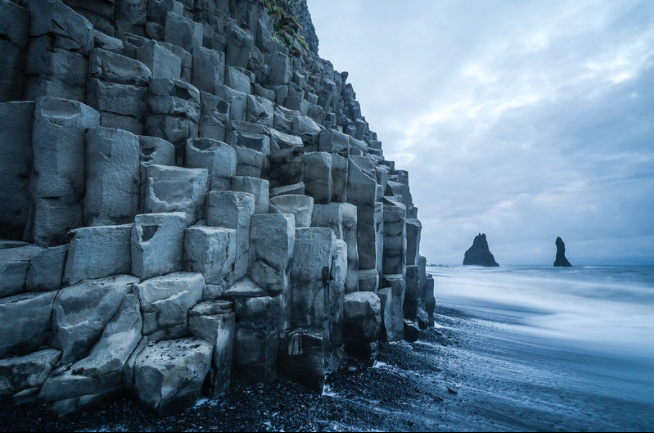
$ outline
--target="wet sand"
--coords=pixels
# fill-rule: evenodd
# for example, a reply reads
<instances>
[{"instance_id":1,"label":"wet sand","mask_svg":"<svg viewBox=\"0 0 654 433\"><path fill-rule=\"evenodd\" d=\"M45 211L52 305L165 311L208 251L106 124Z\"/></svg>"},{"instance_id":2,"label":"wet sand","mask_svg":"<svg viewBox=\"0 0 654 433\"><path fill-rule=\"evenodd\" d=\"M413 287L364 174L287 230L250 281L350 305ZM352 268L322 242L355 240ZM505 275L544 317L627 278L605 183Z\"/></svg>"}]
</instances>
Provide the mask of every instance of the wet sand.
<instances>
[{"instance_id":1,"label":"wet sand","mask_svg":"<svg viewBox=\"0 0 654 433\"><path fill-rule=\"evenodd\" d=\"M628 376L620 375L626 361L574 348L564 348L550 341L523 333L514 317L446 303L437 307L438 328L421 332L421 340L415 343L381 343L377 364L371 369L352 362L358 369L351 374L345 367L329 377L325 393L321 396L282 380L269 385L235 386L224 396L201 404L173 417L157 418L126 399L80 414L58 420L45 413L39 405L30 404L17 407L0 402L0 430L7 431L358 431L492 431L500 430L543 431L645 431L654 428L654 390L641 382L652 376L652 366L633 361Z\"/></svg>"}]
</instances>

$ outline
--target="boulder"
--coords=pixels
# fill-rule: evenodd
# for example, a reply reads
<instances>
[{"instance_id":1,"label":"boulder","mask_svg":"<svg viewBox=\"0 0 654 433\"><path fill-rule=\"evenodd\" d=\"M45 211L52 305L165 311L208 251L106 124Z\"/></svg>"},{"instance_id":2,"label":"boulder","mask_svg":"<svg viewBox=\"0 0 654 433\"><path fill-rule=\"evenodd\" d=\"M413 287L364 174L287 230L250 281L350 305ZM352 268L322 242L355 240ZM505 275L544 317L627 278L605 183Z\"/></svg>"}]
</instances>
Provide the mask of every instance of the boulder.
<instances>
[{"instance_id":1,"label":"boulder","mask_svg":"<svg viewBox=\"0 0 654 433\"><path fill-rule=\"evenodd\" d=\"M237 159L237 153L233 147L225 143L219 141L206 138L196 138L194 139L189 139L186 146L186 166L189 168L198 168L207 169L209 178L210 190L218 190L222 191L229 190L231 186L231 179L236 175Z\"/></svg>"},{"instance_id":2,"label":"boulder","mask_svg":"<svg viewBox=\"0 0 654 433\"><path fill-rule=\"evenodd\" d=\"M499 267L492 254L489 249L488 243L485 234L478 234L475 238L471 247L465 253L463 264L466 265L472 265L488 267Z\"/></svg>"},{"instance_id":3,"label":"boulder","mask_svg":"<svg viewBox=\"0 0 654 433\"><path fill-rule=\"evenodd\" d=\"M267 126L272 127L274 126L274 105L272 101L256 95L248 95L247 99L246 118L247 121L253 123L260 123Z\"/></svg>"},{"instance_id":4,"label":"boulder","mask_svg":"<svg viewBox=\"0 0 654 433\"><path fill-rule=\"evenodd\" d=\"M355 292L344 296L344 327L345 347L349 356L368 362L372 361L376 355L377 342L379 339L381 331L381 303L380 299L376 294L369 292Z\"/></svg>"},{"instance_id":5,"label":"boulder","mask_svg":"<svg viewBox=\"0 0 654 433\"><path fill-rule=\"evenodd\" d=\"M0 33L4 38L23 50L27 47L30 23L30 14L28 10L21 7L16 3L9 1L4 1L0 3Z\"/></svg>"},{"instance_id":6,"label":"boulder","mask_svg":"<svg viewBox=\"0 0 654 433\"><path fill-rule=\"evenodd\" d=\"M252 149L241 147L240 146L236 148L237 161L236 174L238 176L261 178L267 178L269 170L269 161L265 154Z\"/></svg>"},{"instance_id":7,"label":"boulder","mask_svg":"<svg viewBox=\"0 0 654 433\"><path fill-rule=\"evenodd\" d=\"M131 273L144 280L182 270L184 241L184 232L187 226L187 221L184 213L166 213L137 215L131 235Z\"/></svg>"},{"instance_id":8,"label":"boulder","mask_svg":"<svg viewBox=\"0 0 654 433\"><path fill-rule=\"evenodd\" d=\"M334 257L337 239L330 228L300 228L296 230L295 255L291 270L292 293L291 328L304 328L320 330L329 339L329 291L331 268Z\"/></svg>"},{"instance_id":9,"label":"boulder","mask_svg":"<svg viewBox=\"0 0 654 433\"><path fill-rule=\"evenodd\" d=\"M312 226L317 227L327 227L333 230L337 238L345 241L347 245L347 258L348 262L346 284L346 292L351 293L359 290L359 271L358 248L358 237L357 210L356 206L346 203L331 203L327 205L315 205L312 220Z\"/></svg>"},{"instance_id":10,"label":"boulder","mask_svg":"<svg viewBox=\"0 0 654 433\"><path fill-rule=\"evenodd\" d=\"M84 214L85 224L91 226L113 225L131 223L138 212L140 197L140 178L139 167L140 149L138 137L126 131L117 129L100 127L91 129L87 132L86 141L86 190L84 202Z\"/></svg>"},{"instance_id":11,"label":"boulder","mask_svg":"<svg viewBox=\"0 0 654 433\"><path fill-rule=\"evenodd\" d=\"M290 83L292 70L290 61L288 56L280 52L277 52L270 55L268 62L270 67L269 83L274 86L278 86Z\"/></svg>"},{"instance_id":12,"label":"boulder","mask_svg":"<svg viewBox=\"0 0 654 433\"><path fill-rule=\"evenodd\" d=\"M61 351L53 349L48 349L23 356L0 360L0 398L5 399L22 391L27 389L40 388L53 370L61 357Z\"/></svg>"},{"instance_id":13,"label":"boulder","mask_svg":"<svg viewBox=\"0 0 654 433\"><path fill-rule=\"evenodd\" d=\"M379 275L376 269L370 270L364 270L358 272L358 291L365 292L371 292L376 293L379 287Z\"/></svg>"},{"instance_id":14,"label":"boulder","mask_svg":"<svg viewBox=\"0 0 654 433\"><path fill-rule=\"evenodd\" d=\"M357 207L358 254L360 270L377 269L377 262L382 259L378 255L378 249L383 243L383 238L379 239L378 232L383 225L383 215L380 215L376 207L378 196L375 165L369 159L358 157L350 157L348 162L347 201Z\"/></svg>"},{"instance_id":15,"label":"boulder","mask_svg":"<svg viewBox=\"0 0 654 433\"><path fill-rule=\"evenodd\" d=\"M187 222L192 225L204 217L204 199L207 191L208 173L206 169L195 169L150 165L147 169L145 204L145 213L154 213L182 212L186 214Z\"/></svg>"},{"instance_id":16,"label":"boulder","mask_svg":"<svg viewBox=\"0 0 654 433\"><path fill-rule=\"evenodd\" d=\"M250 78L236 68L227 65L225 72L225 85L226 85L235 90L249 95L252 93L251 86Z\"/></svg>"},{"instance_id":17,"label":"boulder","mask_svg":"<svg viewBox=\"0 0 654 433\"><path fill-rule=\"evenodd\" d=\"M134 294L128 294L123 299L118 311L105 328L100 338L87 357L63 370L59 370L48 378L39 394L39 399L48 402L55 402L54 408L60 416L100 402L116 395L122 390L123 385L122 381L123 369L128 359L141 340L141 334L142 322L138 299Z\"/></svg>"},{"instance_id":18,"label":"boulder","mask_svg":"<svg viewBox=\"0 0 654 433\"><path fill-rule=\"evenodd\" d=\"M99 126L100 114L84 104L67 100L50 98L37 99L34 121L33 140L34 164L30 181L30 192L31 214L25 237L30 241L46 246L54 246L69 242L68 231L83 225L83 206L82 201L85 188L85 134L88 129Z\"/></svg>"},{"instance_id":19,"label":"boulder","mask_svg":"<svg viewBox=\"0 0 654 433\"><path fill-rule=\"evenodd\" d=\"M148 337L150 341L179 338L185 336L188 332L188 319L187 314L190 309L201 301L205 287L205 283L201 274L193 273L174 273L150 279L135 285L134 291L139 297L143 319L143 335Z\"/></svg>"},{"instance_id":20,"label":"boulder","mask_svg":"<svg viewBox=\"0 0 654 433\"><path fill-rule=\"evenodd\" d=\"M165 42L175 45L182 48L188 52L192 52L195 47L202 47L203 41L203 24L194 21L182 15L172 12L168 12L166 17L165 28Z\"/></svg>"},{"instance_id":21,"label":"boulder","mask_svg":"<svg viewBox=\"0 0 654 433\"><path fill-rule=\"evenodd\" d=\"M53 0L30 0L31 21L30 32L30 37L36 37L46 35L67 39L75 43L74 45L83 54L88 55L94 44L93 27L89 21L81 15L59 1Z\"/></svg>"},{"instance_id":22,"label":"boulder","mask_svg":"<svg viewBox=\"0 0 654 433\"><path fill-rule=\"evenodd\" d=\"M31 245L22 247L0 250L0 298L15 295L21 293L25 290L27 272L32 259L42 252L43 248Z\"/></svg>"},{"instance_id":23,"label":"boulder","mask_svg":"<svg viewBox=\"0 0 654 433\"><path fill-rule=\"evenodd\" d=\"M230 104L225 100L215 95L205 92L201 92L201 116L199 124L199 137L209 138L221 141L226 141L226 124L230 117Z\"/></svg>"},{"instance_id":24,"label":"boulder","mask_svg":"<svg viewBox=\"0 0 654 433\"><path fill-rule=\"evenodd\" d=\"M0 335L0 359L24 355L34 352L47 343L50 332L53 302L58 292L48 292L44 293L28 293L0 299L0 321L3 325L3 331Z\"/></svg>"},{"instance_id":25,"label":"boulder","mask_svg":"<svg viewBox=\"0 0 654 433\"><path fill-rule=\"evenodd\" d=\"M30 292L58 290L62 285L64 271L64 267L68 251L68 245L57 247L45 248L32 258L26 276L26 290Z\"/></svg>"},{"instance_id":26,"label":"boulder","mask_svg":"<svg viewBox=\"0 0 654 433\"><path fill-rule=\"evenodd\" d=\"M213 284L220 284L225 281L233 270L236 258L236 231L232 229L198 226L186 228L184 242L184 270L191 272L197 272L202 274L206 283Z\"/></svg>"},{"instance_id":27,"label":"boulder","mask_svg":"<svg viewBox=\"0 0 654 433\"><path fill-rule=\"evenodd\" d=\"M252 279L270 295L282 295L285 304L290 298L288 292L290 288L290 277L292 260L295 254L296 234L294 218L291 214L257 214L252 217L250 235L250 263L249 274Z\"/></svg>"},{"instance_id":28,"label":"boulder","mask_svg":"<svg viewBox=\"0 0 654 433\"><path fill-rule=\"evenodd\" d=\"M143 45L139 46L135 51L135 57L149 68L152 73L152 78L158 79L180 80L182 71L182 62L181 58L168 49L162 44L153 40L146 40Z\"/></svg>"},{"instance_id":29,"label":"boulder","mask_svg":"<svg viewBox=\"0 0 654 433\"><path fill-rule=\"evenodd\" d=\"M391 201L387 201L384 205L384 223L383 260L383 274L404 274L406 265L406 247L407 243L406 232L406 209L403 204Z\"/></svg>"},{"instance_id":30,"label":"boulder","mask_svg":"<svg viewBox=\"0 0 654 433\"><path fill-rule=\"evenodd\" d=\"M211 368L213 349L212 345L200 339L194 338L177 339L150 343L134 358L132 382L129 386L131 393L141 404L154 411L160 416L168 416L192 406L202 396L202 388Z\"/></svg>"},{"instance_id":31,"label":"boulder","mask_svg":"<svg viewBox=\"0 0 654 433\"><path fill-rule=\"evenodd\" d=\"M201 91L211 94L217 93L218 88L225 83L225 56L223 52L197 46L193 48L193 70L192 81L193 85Z\"/></svg>"},{"instance_id":32,"label":"boulder","mask_svg":"<svg viewBox=\"0 0 654 433\"><path fill-rule=\"evenodd\" d=\"M122 275L103 279L88 280L74 286L65 288L58 292L52 310L52 327L49 345L62 351L62 357L61 362L65 364L84 359L101 336L107 325L119 310L125 296L132 291L132 287L139 279L129 276Z\"/></svg>"},{"instance_id":33,"label":"boulder","mask_svg":"<svg viewBox=\"0 0 654 433\"><path fill-rule=\"evenodd\" d=\"M407 246L406 254L407 266L413 265L417 265L418 263L422 225L419 220L410 218L408 218L408 212L407 215L406 224Z\"/></svg>"},{"instance_id":34,"label":"boulder","mask_svg":"<svg viewBox=\"0 0 654 433\"><path fill-rule=\"evenodd\" d=\"M236 230L235 243L236 253L233 272L228 277L227 283L231 284L247 275L249 264L250 236L251 219L255 212L255 202L254 195L247 193L230 191L226 192L213 191L207 195L206 204L206 211L207 225L217 227L221 227Z\"/></svg>"},{"instance_id":35,"label":"boulder","mask_svg":"<svg viewBox=\"0 0 654 433\"><path fill-rule=\"evenodd\" d=\"M131 236L133 225L87 227L74 230L72 240L69 247L64 276L64 285L68 286L76 284L85 279L96 279L118 274L129 274L131 269Z\"/></svg>"},{"instance_id":36,"label":"boulder","mask_svg":"<svg viewBox=\"0 0 654 433\"><path fill-rule=\"evenodd\" d=\"M303 150L303 143L301 138L297 136L285 134L274 129L270 129L271 148L270 152L271 164L288 162L290 158Z\"/></svg>"},{"instance_id":37,"label":"boulder","mask_svg":"<svg viewBox=\"0 0 654 433\"><path fill-rule=\"evenodd\" d=\"M313 212L314 214L314 199L309 196L293 194L276 196L270 199L270 205L283 213L293 214L295 219L295 228L306 228L311 227Z\"/></svg>"},{"instance_id":38,"label":"boulder","mask_svg":"<svg viewBox=\"0 0 654 433\"><path fill-rule=\"evenodd\" d=\"M141 62L119 54L102 49L94 49L91 54L89 64L89 76L100 80L118 84L141 86L147 86L152 78L152 73L148 67Z\"/></svg>"},{"instance_id":39,"label":"boulder","mask_svg":"<svg viewBox=\"0 0 654 433\"><path fill-rule=\"evenodd\" d=\"M29 213L29 202L28 197L30 172L32 168L32 139L33 119L35 106L34 102L9 102L0 104L0 153L2 157L0 161L0 184L4 186L0 191L0 238L21 239L28 221ZM22 9L10 2L4 2L0 4L0 9ZM0 11L0 28L8 28L3 25L5 19ZM2 97L0 89L0 102ZM20 26L20 22L14 25Z\"/></svg>"},{"instance_id":40,"label":"boulder","mask_svg":"<svg viewBox=\"0 0 654 433\"><path fill-rule=\"evenodd\" d=\"M279 367L281 374L289 380L298 383L315 392L322 394L324 388L326 371L325 364L325 342L322 333L318 332L312 332L301 329L290 332L281 342L279 353Z\"/></svg>"},{"instance_id":41,"label":"boulder","mask_svg":"<svg viewBox=\"0 0 654 433\"><path fill-rule=\"evenodd\" d=\"M89 105L102 113L101 122L102 126L110 126L104 123L119 123L115 116L119 116L123 121L130 119L134 122L141 123L141 120L146 113L148 91L147 87L114 83L93 78L88 81L86 92L86 100ZM107 116L109 114L115 117ZM128 119L123 116L129 116Z\"/></svg>"},{"instance_id":42,"label":"boulder","mask_svg":"<svg viewBox=\"0 0 654 433\"><path fill-rule=\"evenodd\" d=\"M383 300L384 310L383 320L385 333L384 337L386 341L401 341L404 337L404 302L406 287L404 276L400 275L384 275L382 285L386 289L390 289L385 300L380 293L379 297Z\"/></svg>"},{"instance_id":43,"label":"boulder","mask_svg":"<svg viewBox=\"0 0 654 433\"><path fill-rule=\"evenodd\" d=\"M251 33L247 30L242 28L234 21L230 21L226 29L227 33L226 58L226 65L244 68L247 68L250 56L250 54L254 44L254 39Z\"/></svg>"},{"instance_id":44,"label":"boulder","mask_svg":"<svg viewBox=\"0 0 654 433\"><path fill-rule=\"evenodd\" d=\"M417 318L418 309L421 303L420 294L419 266L415 265L406 266L405 289L405 297L403 306L405 319L416 322Z\"/></svg>"},{"instance_id":45,"label":"boulder","mask_svg":"<svg viewBox=\"0 0 654 433\"><path fill-rule=\"evenodd\" d=\"M145 136L139 136L140 162L145 163L149 163L158 165L171 166L175 166L175 147L169 142L161 138Z\"/></svg>"},{"instance_id":46,"label":"boulder","mask_svg":"<svg viewBox=\"0 0 654 433\"><path fill-rule=\"evenodd\" d=\"M332 202L347 202L347 196L348 164L348 159L337 154L332 154Z\"/></svg>"},{"instance_id":47,"label":"boulder","mask_svg":"<svg viewBox=\"0 0 654 433\"><path fill-rule=\"evenodd\" d=\"M237 299L235 303L235 309L237 324L234 351L234 362L233 367L237 379L242 382L251 383L269 382L277 379L277 360L279 344L279 324L282 311L281 297L261 297L241 299Z\"/></svg>"},{"instance_id":48,"label":"boulder","mask_svg":"<svg viewBox=\"0 0 654 433\"><path fill-rule=\"evenodd\" d=\"M241 121L245 120L245 114L247 106L247 94L235 90L227 86L223 85L218 88L216 92L217 96L226 101L230 105L229 119L233 121Z\"/></svg>"},{"instance_id":49,"label":"boulder","mask_svg":"<svg viewBox=\"0 0 654 433\"><path fill-rule=\"evenodd\" d=\"M255 199L255 214L264 214L268 212L269 206L269 182L266 180L258 178L243 176L236 176L232 178L232 190L238 192L243 192L252 194Z\"/></svg>"},{"instance_id":50,"label":"boulder","mask_svg":"<svg viewBox=\"0 0 654 433\"><path fill-rule=\"evenodd\" d=\"M317 204L326 204L331 201L332 193L332 182L331 173L332 161L331 154L323 152L305 153L303 158L304 166L304 180L307 195L312 196Z\"/></svg>"},{"instance_id":51,"label":"boulder","mask_svg":"<svg viewBox=\"0 0 654 433\"><path fill-rule=\"evenodd\" d=\"M221 395L228 389L231 382L231 374L235 329L235 315L231 302L221 301L217 302L203 302L189 311L189 327L191 334L206 341L213 346L213 356L210 377L209 394L213 396Z\"/></svg>"}]
</instances>

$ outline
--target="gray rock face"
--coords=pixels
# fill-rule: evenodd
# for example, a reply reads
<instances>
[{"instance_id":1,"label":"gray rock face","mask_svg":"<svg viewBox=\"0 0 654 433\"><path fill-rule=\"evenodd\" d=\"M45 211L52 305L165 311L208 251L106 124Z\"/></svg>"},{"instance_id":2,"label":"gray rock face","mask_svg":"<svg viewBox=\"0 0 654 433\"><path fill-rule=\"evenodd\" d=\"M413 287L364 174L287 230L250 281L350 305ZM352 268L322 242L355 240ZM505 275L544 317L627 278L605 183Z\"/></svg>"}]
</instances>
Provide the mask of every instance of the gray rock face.
<instances>
[{"instance_id":1,"label":"gray rock face","mask_svg":"<svg viewBox=\"0 0 654 433\"><path fill-rule=\"evenodd\" d=\"M130 276L119 276L102 279L90 280L61 290L57 295L52 308L52 328L49 345L62 351L62 364L77 361L86 357L93 346L98 340L107 325L119 310L124 297L132 290L132 286L139 280Z\"/></svg>"},{"instance_id":2,"label":"gray rock face","mask_svg":"<svg viewBox=\"0 0 654 433\"><path fill-rule=\"evenodd\" d=\"M184 337L188 332L188 311L202 299L205 287L205 283L201 274L191 273L174 273L141 282L134 287L134 291L139 297L143 319L143 335L154 341Z\"/></svg>"},{"instance_id":3,"label":"gray rock face","mask_svg":"<svg viewBox=\"0 0 654 433\"><path fill-rule=\"evenodd\" d=\"M131 223L138 212L140 197L140 178L139 169L140 147L138 137L126 131L108 128L94 128L88 131L86 139L86 191L84 203L84 215L86 225L95 226Z\"/></svg>"},{"instance_id":4,"label":"gray rock face","mask_svg":"<svg viewBox=\"0 0 654 433\"><path fill-rule=\"evenodd\" d=\"M68 256L65 269L64 280L64 285L73 285L85 279L93 279L102 278L117 274L129 274L131 269L131 235L133 225L91 227L76 229L69 247Z\"/></svg>"},{"instance_id":5,"label":"gray rock face","mask_svg":"<svg viewBox=\"0 0 654 433\"><path fill-rule=\"evenodd\" d=\"M185 213L176 213L148 214L136 216L131 235L131 273L143 279L147 279L182 270L184 243L184 232L187 226L187 222Z\"/></svg>"},{"instance_id":6,"label":"gray rock face","mask_svg":"<svg viewBox=\"0 0 654 433\"><path fill-rule=\"evenodd\" d=\"M34 164L30 181L30 196L31 209L30 218L25 237L29 240L44 246L54 246L68 242L68 231L83 226L83 207L82 202L85 186L85 134L88 129L99 126L100 120L99 113L84 104L60 99L44 98L37 101L34 119L33 144Z\"/></svg>"},{"instance_id":7,"label":"gray rock face","mask_svg":"<svg viewBox=\"0 0 654 433\"><path fill-rule=\"evenodd\" d=\"M29 180L32 164L32 138L34 102L9 102L0 104L0 152L2 156L0 163L0 184L4 185L0 192L0 238L21 239L29 218L29 205L28 196ZM22 9L12 3L3 2L0 9ZM11 17L9 11L7 17L0 18L0 28L7 28L10 32L9 23L3 24L5 19ZM21 32L17 28L15 32Z\"/></svg>"},{"instance_id":8,"label":"gray rock face","mask_svg":"<svg viewBox=\"0 0 654 433\"><path fill-rule=\"evenodd\" d=\"M3 324L3 331L0 335L0 358L5 358L24 355L37 350L48 342L48 337L50 333L50 325L54 300L57 293L52 291L45 293L36 293L22 294L0 299L0 319Z\"/></svg>"},{"instance_id":9,"label":"gray rock face","mask_svg":"<svg viewBox=\"0 0 654 433\"><path fill-rule=\"evenodd\" d=\"M263 0L0 0L0 183L5 187L0 195L0 320L5 328L0 335L0 398L43 403L60 416L104 403L127 392L162 416L191 405L201 394L220 395L233 380L252 383L274 380L279 374L321 393L326 373L337 369L349 354L368 363L374 358L378 339L414 338L434 320L435 298L424 258L419 255L421 227L409 187L409 175L384 158L381 142L365 118L348 77L317 56L317 44L305 0L276 0L285 12L265 6Z\"/></svg>"},{"instance_id":10,"label":"gray rock face","mask_svg":"<svg viewBox=\"0 0 654 433\"><path fill-rule=\"evenodd\" d=\"M170 340L148 344L136 358L133 367L133 382L129 387L133 395L140 403L154 411L161 416L175 413L192 405L200 398L203 384L210 370L213 351L211 344L196 338L188 338L179 340Z\"/></svg>"}]
</instances>

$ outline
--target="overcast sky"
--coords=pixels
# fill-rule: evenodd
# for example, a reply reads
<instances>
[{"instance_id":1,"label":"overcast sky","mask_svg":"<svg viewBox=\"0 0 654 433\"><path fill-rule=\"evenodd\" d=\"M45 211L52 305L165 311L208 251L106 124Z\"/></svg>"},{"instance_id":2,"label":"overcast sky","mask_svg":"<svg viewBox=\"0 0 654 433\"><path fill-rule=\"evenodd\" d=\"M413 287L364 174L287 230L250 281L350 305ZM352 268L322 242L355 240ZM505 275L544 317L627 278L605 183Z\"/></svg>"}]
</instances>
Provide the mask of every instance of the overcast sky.
<instances>
[{"instance_id":1,"label":"overcast sky","mask_svg":"<svg viewBox=\"0 0 654 433\"><path fill-rule=\"evenodd\" d=\"M382 141L386 158L396 161L396 168L409 170L413 197L423 224L421 251L429 263L460 264L476 233L486 232L492 253L500 264L550 264L555 260L555 238L560 235L566 243L568 259L574 264L654 264L654 1L606 0L543 1L391 0L307 0L320 42L320 56L331 61L338 71L348 71L366 119Z\"/></svg>"}]
</instances>

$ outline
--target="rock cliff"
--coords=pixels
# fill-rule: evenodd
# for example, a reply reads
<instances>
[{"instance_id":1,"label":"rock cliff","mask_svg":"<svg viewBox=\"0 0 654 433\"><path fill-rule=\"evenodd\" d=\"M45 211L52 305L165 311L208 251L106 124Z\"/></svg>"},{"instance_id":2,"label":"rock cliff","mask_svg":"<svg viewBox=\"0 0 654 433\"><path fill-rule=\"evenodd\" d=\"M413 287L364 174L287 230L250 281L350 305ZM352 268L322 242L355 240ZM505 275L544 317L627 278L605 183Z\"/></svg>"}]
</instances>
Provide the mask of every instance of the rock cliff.
<instances>
[{"instance_id":1,"label":"rock cliff","mask_svg":"<svg viewBox=\"0 0 654 433\"><path fill-rule=\"evenodd\" d=\"M554 264L555 267L572 267L572 266L565 256L565 244L561 238L557 237L555 244L557 248L556 258Z\"/></svg>"},{"instance_id":2,"label":"rock cliff","mask_svg":"<svg viewBox=\"0 0 654 433\"><path fill-rule=\"evenodd\" d=\"M426 259L419 255L421 227L410 193L408 174L383 157L382 144L363 116L348 77L317 56L317 43L305 1L279 1L286 11L265 0L0 0L0 239L0 398L20 402L38 400L62 415L101 403L125 392L162 416L191 405L203 395L218 396L234 382L268 382L281 375L321 393L325 376L350 356L372 363L379 339L398 341L417 327L433 326L434 282L426 273Z\"/></svg>"},{"instance_id":3,"label":"rock cliff","mask_svg":"<svg viewBox=\"0 0 654 433\"><path fill-rule=\"evenodd\" d=\"M500 265L495 261L494 257L490 251L488 243L485 234L478 234L475 238L471 247L466 252L464 258L463 265L472 265L490 267L496 267Z\"/></svg>"}]
</instances>

